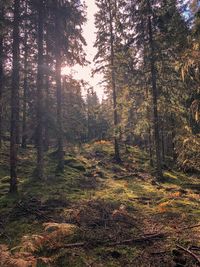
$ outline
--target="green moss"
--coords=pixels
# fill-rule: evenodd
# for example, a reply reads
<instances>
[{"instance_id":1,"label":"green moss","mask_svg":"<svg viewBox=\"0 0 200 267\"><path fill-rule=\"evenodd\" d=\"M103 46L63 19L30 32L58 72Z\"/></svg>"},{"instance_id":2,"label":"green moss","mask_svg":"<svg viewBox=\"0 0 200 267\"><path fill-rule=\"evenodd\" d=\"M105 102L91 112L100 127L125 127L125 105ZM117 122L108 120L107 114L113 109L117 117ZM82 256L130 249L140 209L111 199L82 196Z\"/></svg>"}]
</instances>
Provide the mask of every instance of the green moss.
<instances>
[{"instance_id":1,"label":"green moss","mask_svg":"<svg viewBox=\"0 0 200 267\"><path fill-rule=\"evenodd\" d=\"M138 257L139 253L139 249L133 246L131 247L124 246L120 246L118 247L111 248L107 247L101 247L97 249L93 249L95 250L91 253L94 253L97 262L99 262L99 264L105 264L102 266L116 267L124 265L125 266L134 266L134 260Z\"/></svg>"},{"instance_id":2,"label":"green moss","mask_svg":"<svg viewBox=\"0 0 200 267\"><path fill-rule=\"evenodd\" d=\"M5 184L10 182L10 177L8 176L4 176L6 177L3 177L0 179L0 183L5 183Z\"/></svg>"},{"instance_id":3,"label":"green moss","mask_svg":"<svg viewBox=\"0 0 200 267\"><path fill-rule=\"evenodd\" d=\"M87 266L86 263L85 256L80 254L81 253L77 253L75 257L68 252L69 251L63 250L60 254L56 261L55 262L55 266L66 267L66 266L73 267L80 267Z\"/></svg>"},{"instance_id":4,"label":"green moss","mask_svg":"<svg viewBox=\"0 0 200 267\"><path fill-rule=\"evenodd\" d=\"M26 218L11 222L6 226L5 231L7 234L8 232L8 237L12 238L12 242L13 246L19 245L19 243L21 239L22 236L26 235L30 235L32 234L41 232L43 227L37 222L30 222ZM6 237L5 240L6 242Z\"/></svg>"},{"instance_id":5,"label":"green moss","mask_svg":"<svg viewBox=\"0 0 200 267\"><path fill-rule=\"evenodd\" d=\"M136 147L129 147L128 154L122 148L121 153L123 164L115 164L112 159L113 155L113 145L109 142L95 142L84 146L81 152L76 155L73 153L65 155L65 169L63 174L56 174L57 156L54 151L49 151L45 157L45 181L40 181L32 177L36 155L33 146L26 150L20 150L19 181L19 194L13 197L7 194L9 186L8 162L8 155L4 152L0 160L4 170L0 169L0 214L8 218L19 200L29 198L36 198L52 207L54 201L59 205L51 212L52 220L65 221L70 218L69 213L73 211L77 214L76 221L80 228L79 234L73 236L71 242L87 241L95 243L98 238L104 240L115 238L120 239L134 237L143 232L125 223L115 229L115 224L110 227L106 224L102 226L93 224L83 227L79 218L81 205L88 207L90 202L101 202L100 209L103 214L107 212L111 216L114 210L124 206L126 211L135 218L142 230L149 232L164 229L171 230L170 224L177 224L177 220L181 217L186 225L198 222L200 218L198 191L199 180L197 176L190 176L176 170L164 172L165 180L162 184L152 183L153 178L149 164L148 155ZM135 266L135 259L141 255L140 246L122 246L111 248L101 246L97 248L62 250L58 252L55 266L86 266L95 262L98 266ZM40 233L43 229L42 222L32 220L28 218L17 218L13 221L9 220L6 226L6 231L11 240L11 245L17 244L23 235ZM86 217L95 216L99 211L94 208L91 215L88 211ZM168 247L175 245L175 236L174 240L166 241ZM58 201L67 202L66 207L61 207ZM165 243L161 243L161 247L165 247ZM119 230L120 236L115 237ZM1 242L7 242L5 238ZM186 239L183 237L183 244Z\"/></svg>"}]
</instances>

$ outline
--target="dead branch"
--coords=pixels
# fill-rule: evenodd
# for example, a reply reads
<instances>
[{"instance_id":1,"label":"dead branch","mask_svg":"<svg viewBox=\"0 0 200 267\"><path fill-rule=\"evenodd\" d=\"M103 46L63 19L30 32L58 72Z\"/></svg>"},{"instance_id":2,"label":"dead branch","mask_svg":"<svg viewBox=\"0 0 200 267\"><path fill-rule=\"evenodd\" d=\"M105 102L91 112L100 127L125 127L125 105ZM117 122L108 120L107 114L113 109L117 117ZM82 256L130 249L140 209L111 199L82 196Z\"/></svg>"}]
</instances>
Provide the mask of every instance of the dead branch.
<instances>
[{"instance_id":1,"label":"dead branch","mask_svg":"<svg viewBox=\"0 0 200 267\"><path fill-rule=\"evenodd\" d=\"M193 257L195 259L199 266L200 266L200 258L195 254L188 249L185 248L180 245L176 245L177 247L178 248L182 250Z\"/></svg>"},{"instance_id":2,"label":"dead branch","mask_svg":"<svg viewBox=\"0 0 200 267\"><path fill-rule=\"evenodd\" d=\"M109 246L126 245L131 244L138 243L149 242L155 240L162 239L166 237L165 234L161 233L157 233L153 234L150 234L143 236L139 238L133 239L124 240L110 243L104 245Z\"/></svg>"},{"instance_id":3,"label":"dead branch","mask_svg":"<svg viewBox=\"0 0 200 267\"><path fill-rule=\"evenodd\" d=\"M140 243L147 242L151 242L156 240L165 238L165 235L161 233L156 233L152 234L148 234L139 238L133 239L124 240L113 242L107 241L109 242L105 242L101 241L95 243L97 244L92 244L92 247L96 246L104 246L109 247L121 245L127 245ZM84 242L79 242L75 243L71 243L60 246L59 247L51 248L51 252L56 251L60 249L66 249L82 247L90 247L91 245L90 243Z\"/></svg>"}]
</instances>

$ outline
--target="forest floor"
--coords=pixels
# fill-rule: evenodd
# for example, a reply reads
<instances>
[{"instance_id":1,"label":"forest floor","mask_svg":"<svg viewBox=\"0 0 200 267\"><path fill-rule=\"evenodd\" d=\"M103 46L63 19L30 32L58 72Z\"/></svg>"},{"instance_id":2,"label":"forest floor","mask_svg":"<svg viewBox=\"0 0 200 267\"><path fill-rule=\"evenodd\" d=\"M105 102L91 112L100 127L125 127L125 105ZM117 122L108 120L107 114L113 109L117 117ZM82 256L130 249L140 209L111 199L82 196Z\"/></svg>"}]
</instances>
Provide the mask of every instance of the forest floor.
<instances>
[{"instance_id":1,"label":"forest floor","mask_svg":"<svg viewBox=\"0 0 200 267\"><path fill-rule=\"evenodd\" d=\"M199 266L200 252L200 186L198 174L189 175L176 170L168 170L164 172L164 180L161 184L156 182L146 154L137 147L130 147L122 152L122 164L117 164L112 160L113 156L112 144L104 140L83 146L78 152L74 151L65 154L65 170L63 175L55 173L56 159L56 154L53 150L48 152L45 158L45 173L46 181L39 181L33 177L36 156L34 148L30 147L26 150L20 149L19 164L19 193L16 197L8 195L9 181L8 165L9 161L8 149L5 145L0 157L0 266L46 266L83 267L87 266L96 267L126 266L145 267Z\"/></svg>"}]
</instances>

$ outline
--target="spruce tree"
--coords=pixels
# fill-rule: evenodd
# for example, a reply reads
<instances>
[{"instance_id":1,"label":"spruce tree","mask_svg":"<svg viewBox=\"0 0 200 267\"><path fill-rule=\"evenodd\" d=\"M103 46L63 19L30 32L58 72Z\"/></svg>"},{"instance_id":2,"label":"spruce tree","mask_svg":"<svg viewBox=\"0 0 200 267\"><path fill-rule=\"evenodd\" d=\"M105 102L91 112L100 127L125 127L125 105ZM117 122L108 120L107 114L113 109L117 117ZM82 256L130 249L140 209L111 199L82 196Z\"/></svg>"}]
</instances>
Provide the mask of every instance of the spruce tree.
<instances>
[{"instance_id":1,"label":"spruce tree","mask_svg":"<svg viewBox=\"0 0 200 267\"><path fill-rule=\"evenodd\" d=\"M3 1L0 5L0 150L2 146L3 124L3 120L2 122L3 116L2 117L3 108L3 82L4 64L4 59L3 61L4 55L4 49L3 45L4 37L4 4Z\"/></svg>"},{"instance_id":2,"label":"spruce tree","mask_svg":"<svg viewBox=\"0 0 200 267\"><path fill-rule=\"evenodd\" d=\"M116 20L119 2L115 0L104 0L100 1L95 1L98 8L98 11L96 15L96 22L95 22L97 30L97 36L95 46L98 51L94 59L96 61L97 67L96 71L102 71L107 78L107 81L111 88L112 92L113 109L114 139L114 151L115 153L114 158L117 163L121 161L120 155L119 144L119 119L117 103L117 95L116 72L116 43L117 33L116 35L117 27Z\"/></svg>"},{"instance_id":3,"label":"spruce tree","mask_svg":"<svg viewBox=\"0 0 200 267\"><path fill-rule=\"evenodd\" d=\"M17 191L17 158L19 131L19 95L19 71L20 51L19 47L20 43L19 31L20 19L20 0L15 0L14 3L14 9L13 32L13 36L12 53L13 55L12 74L11 99L11 118L10 123L11 121L10 136L10 193L16 193Z\"/></svg>"},{"instance_id":4,"label":"spruce tree","mask_svg":"<svg viewBox=\"0 0 200 267\"><path fill-rule=\"evenodd\" d=\"M38 46L37 67L37 138L36 136L37 142L37 165L36 172L37 178L42 179L44 178L44 155L43 134L43 107L44 105L43 100L44 80L44 65L43 67L44 61L44 0L37 2L37 12L38 16L37 25Z\"/></svg>"}]
</instances>

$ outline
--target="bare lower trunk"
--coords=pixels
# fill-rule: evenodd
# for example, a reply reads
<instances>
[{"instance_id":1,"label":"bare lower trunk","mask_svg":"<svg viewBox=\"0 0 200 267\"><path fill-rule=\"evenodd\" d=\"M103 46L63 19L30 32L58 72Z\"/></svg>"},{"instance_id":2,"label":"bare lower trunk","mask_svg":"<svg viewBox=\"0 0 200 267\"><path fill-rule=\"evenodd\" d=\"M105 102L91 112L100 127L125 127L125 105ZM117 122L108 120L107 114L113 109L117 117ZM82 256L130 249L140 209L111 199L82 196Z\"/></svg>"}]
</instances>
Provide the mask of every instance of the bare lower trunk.
<instances>
[{"instance_id":1,"label":"bare lower trunk","mask_svg":"<svg viewBox=\"0 0 200 267\"><path fill-rule=\"evenodd\" d=\"M45 151L48 151L49 149L49 142L50 144L49 137L49 118L48 118L50 110L49 112L49 108L50 103L49 98L49 88L50 84L49 82L49 78L50 77L46 76L45 87L46 91L45 89L45 113L46 119L45 117L45 122L44 127L45 125L44 134L45 137L44 144Z\"/></svg>"},{"instance_id":2,"label":"bare lower trunk","mask_svg":"<svg viewBox=\"0 0 200 267\"><path fill-rule=\"evenodd\" d=\"M19 47L19 29L20 15L19 10L20 6L20 2L19 0L15 0L14 3L14 11L13 32L13 57L12 76L11 97L11 120L10 141L10 193L16 193L17 191L17 149L18 151L17 138L18 120L19 102L18 97L19 99L19 62L20 58Z\"/></svg>"},{"instance_id":3,"label":"bare lower trunk","mask_svg":"<svg viewBox=\"0 0 200 267\"><path fill-rule=\"evenodd\" d=\"M23 111L22 118L23 116L22 121L22 148L24 148L24 150L27 146L27 91L28 87L27 80L27 74L25 69L24 85L22 86L24 87L23 90L24 90L23 93Z\"/></svg>"},{"instance_id":4,"label":"bare lower trunk","mask_svg":"<svg viewBox=\"0 0 200 267\"><path fill-rule=\"evenodd\" d=\"M161 148L162 154L162 160L164 164L165 161L165 141L164 130L164 126L162 122L161 127L161 140L162 150Z\"/></svg>"},{"instance_id":5,"label":"bare lower trunk","mask_svg":"<svg viewBox=\"0 0 200 267\"><path fill-rule=\"evenodd\" d=\"M63 141L63 135L62 118L62 107L61 109L62 103L62 94L61 89L62 91L61 81L61 77L60 72L61 74L61 68L60 61L58 58L56 61L56 78L57 96L57 117L58 135L58 161L59 159L58 166L58 170L62 172L64 169L64 160Z\"/></svg>"},{"instance_id":6,"label":"bare lower trunk","mask_svg":"<svg viewBox=\"0 0 200 267\"><path fill-rule=\"evenodd\" d=\"M148 129L147 133L148 137L148 150L150 162L150 166L153 167L153 155L152 142L151 125L151 111L148 103L149 101L149 91L148 87L146 87L146 100L147 102L146 115L149 125L148 124ZM145 85L147 86L147 84Z\"/></svg>"},{"instance_id":7,"label":"bare lower trunk","mask_svg":"<svg viewBox=\"0 0 200 267\"><path fill-rule=\"evenodd\" d=\"M150 165L152 168L154 164L153 163L153 159L152 144L152 138L151 133L151 129L149 126L148 131L148 140L149 154L150 161Z\"/></svg>"},{"instance_id":8,"label":"bare lower trunk","mask_svg":"<svg viewBox=\"0 0 200 267\"><path fill-rule=\"evenodd\" d=\"M171 114L171 119L170 117L171 121L171 137L172 141L171 139L172 145L172 156L174 164L175 164L177 160L177 156L176 152L175 143L176 132L175 128L176 130L175 125L175 119L173 114Z\"/></svg>"},{"instance_id":9,"label":"bare lower trunk","mask_svg":"<svg viewBox=\"0 0 200 267\"><path fill-rule=\"evenodd\" d=\"M153 37L152 24L152 17L151 19L152 13L151 6L149 0L147 1L148 5L149 13L148 20L149 40L150 54L151 74L152 91L153 103L153 118L154 132L155 140L156 160L156 175L158 180L162 180L163 177L162 170L161 155L160 140L159 125L157 101L157 79L156 70L155 53L155 49Z\"/></svg>"},{"instance_id":10,"label":"bare lower trunk","mask_svg":"<svg viewBox=\"0 0 200 267\"><path fill-rule=\"evenodd\" d=\"M44 128L45 126L44 132L45 138L44 142L45 150L48 151L49 147L49 122L50 104L49 96L50 94L50 84L49 77L50 67L50 63L49 46L50 46L49 33L48 25L47 24L46 37L46 64L45 81L45 119Z\"/></svg>"},{"instance_id":11,"label":"bare lower trunk","mask_svg":"<svg viewBox=\"0 0 200 267\"><path fill-rule=\"evenodd\" d=\"M44 173L44 164L43 145L43 71L44 73L43 66L43 54L44 50L43 45L43 38L44 16L44 5L43 0L42 0L40 6L38 4L38 62L37 83L37 169L36 174L39 179L43 179Z\"/></svg>"},{"instance_id":12,"label":"bare lower trunk","mask_svg":"<svg viewBox=\"0 0 200 267\"><path fill-rule=\"evenodd\" d=\"M28 81L28 61L28 46L27 42L28 36L26 27L28 26L26 24L25 26L25 32L24 49L24 77L23 94L23 102L22 127L22 148L24 148L24 150L27 146L27 99ZM27 12L27 1L26 3L26 14Z\"/></svg>"}]
</instances>

